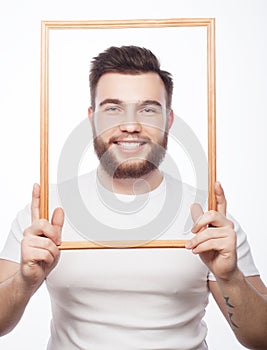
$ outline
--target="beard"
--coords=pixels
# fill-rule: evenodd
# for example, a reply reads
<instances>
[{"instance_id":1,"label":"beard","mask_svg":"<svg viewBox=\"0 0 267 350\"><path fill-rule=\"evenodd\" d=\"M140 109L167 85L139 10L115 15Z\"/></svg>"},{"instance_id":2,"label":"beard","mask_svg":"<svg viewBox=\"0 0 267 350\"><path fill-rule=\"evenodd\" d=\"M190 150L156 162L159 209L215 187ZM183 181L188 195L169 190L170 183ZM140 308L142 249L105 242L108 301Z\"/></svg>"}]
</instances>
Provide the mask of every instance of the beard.
<instances>
[{"instance_id":1,"label":"beard","mask_svg":"<svg viewBox=\"0 0 267 350\"><path fill-rule=\"evenodd\" d=\"M114 139L110 139L108 143L104 142L101 136L96 136L94 131L94 149L97 156L103 168L108 175L115 179L128 179L130 178L135 179L140 178L144 176L157 169L164 158L166 153L168 140L168 135L166 131L164 133L163 139L157 143L149 141L146 145L151 148L150 149L145 157L140 157L136 156L129 159L123 161L119 161L116 156L111 149L113 144Z\"/></svg>"}]
</instances>

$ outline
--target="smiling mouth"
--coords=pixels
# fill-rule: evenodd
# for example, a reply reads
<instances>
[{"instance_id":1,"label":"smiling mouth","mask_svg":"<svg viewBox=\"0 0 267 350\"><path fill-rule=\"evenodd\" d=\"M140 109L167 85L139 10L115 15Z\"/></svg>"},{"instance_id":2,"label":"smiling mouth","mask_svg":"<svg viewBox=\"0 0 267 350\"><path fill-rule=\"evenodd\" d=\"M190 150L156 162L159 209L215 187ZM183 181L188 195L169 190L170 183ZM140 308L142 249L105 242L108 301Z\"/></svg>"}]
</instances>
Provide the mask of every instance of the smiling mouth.
<instances>
[{"instance_id":1,"label":"smiling mouth","mask_svg":"<svg viewBox=\"0 0 267 350\"><path fill-rule=\"evenodd\" d=\"M145 141L137 140L139 141L128 140L130 141L114 141L113 143L121 149L121 150L126 151L137 151L141 149L141 148L149 142Z\"/></svg>"}]
</instances>

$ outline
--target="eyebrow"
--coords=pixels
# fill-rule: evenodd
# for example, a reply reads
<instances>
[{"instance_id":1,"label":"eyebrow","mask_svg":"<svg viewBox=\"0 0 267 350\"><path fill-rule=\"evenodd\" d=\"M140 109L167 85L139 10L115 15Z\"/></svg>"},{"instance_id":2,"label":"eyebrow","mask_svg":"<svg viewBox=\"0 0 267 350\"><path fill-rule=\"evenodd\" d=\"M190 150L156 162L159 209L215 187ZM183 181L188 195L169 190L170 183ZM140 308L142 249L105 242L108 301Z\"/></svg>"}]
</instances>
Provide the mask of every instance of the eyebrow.
<instances>
[{"instance_id":1,"label":"eyebrow","mask_svg":"<svg viewBox=\"0 0 267 350\"><path fill-rule=\"evenodd\" d=\"M117 99L108 98L100 102L99 106L101 107L102 106L109 103L120 105L127 105L127 103L126 103L121 100ZM135 103L141 106L151 105L155 105L161 107L162 107L161 103L156 100L146 100Z\"/></svg>"},{"instance_id":2,"label":"eyebrow","mask_svg":"<svg viewBox=\"0 0 267 350\"><path fill-rule=\"evenodd\" d=\"M108 98L100 102L99 106L101 107L102 106L109 103L121 105L125 104L123 103L124 102L118 99L114 99Z\"/></svg>"},{"instance_id":3,"label":"eyebrow","mask_svg":"<svg viewBox=\"0 0 267 350\"><path fill-rule=\"evenodd\" d=\"M161 103L160 103L156 100L144 100L146 101L141 101L140 104L140 106L152 105L156 105L157 106L162 107Z\"/></svg>"}]
</instances>

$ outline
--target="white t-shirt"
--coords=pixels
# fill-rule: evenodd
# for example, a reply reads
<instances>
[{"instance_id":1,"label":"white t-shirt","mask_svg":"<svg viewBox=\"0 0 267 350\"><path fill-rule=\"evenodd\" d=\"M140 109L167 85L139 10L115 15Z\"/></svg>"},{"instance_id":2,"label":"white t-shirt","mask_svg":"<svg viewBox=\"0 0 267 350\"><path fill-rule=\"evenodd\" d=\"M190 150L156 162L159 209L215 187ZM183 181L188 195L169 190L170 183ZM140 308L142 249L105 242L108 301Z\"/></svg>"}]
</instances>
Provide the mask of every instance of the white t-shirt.
<instances>
[{"instance_id":1,"label":"white t-shirt","mask_svg":"<svg viewBox=\"0 0 267 350\"><path fill-rule=\"evenodd\" d=\"M163 248L149 249L111 249L62 251L59 263L45 280L51 297L52 308L51 337L48 346L48 350L98 350L102 349L127 350L163 349L188 350L201 350L208 349L205 340L207 328L203 318L209 295L207 280L216 280L199 257L184 249ZM141 239L140 232L145 228L144 239L186 239L191 237L189 208L191 203L196 202L196 191L189 186L178 182L167 175L159 186L148 194L139 196L119 195L114 196L97 183L95 172L81 177L76 181L65 184L61 188L50 187L50 209L62 204L67 213L63 231L63 241L107 239L126 239ZM30 223L30 207L27 206L14 221L7 241L0 258L20 262L20 243L23 231ZM236 222L238 262L240 268L246 276L258 274L252 258L245 234ZM197 199L205 206L204 194L198 194ZM171 207L176 199L180 203L173 212ZM105 230L109 226L111 234ZM72 215L73 210L78 213Z\"/></svg>"}]
</instances>

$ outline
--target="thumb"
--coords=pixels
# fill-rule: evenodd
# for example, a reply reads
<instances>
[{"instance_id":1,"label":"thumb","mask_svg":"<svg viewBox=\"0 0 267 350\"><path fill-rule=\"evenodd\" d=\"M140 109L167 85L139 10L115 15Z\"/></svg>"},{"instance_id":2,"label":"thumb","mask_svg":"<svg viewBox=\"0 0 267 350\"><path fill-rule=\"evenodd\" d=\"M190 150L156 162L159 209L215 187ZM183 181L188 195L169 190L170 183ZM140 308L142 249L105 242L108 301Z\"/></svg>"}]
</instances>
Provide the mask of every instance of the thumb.
<instances>
[{"instance_id":1,"label":"thumb","mask_svg":"<svg viewBox=\"0 0 267 350\"><path fill-rule=\"evenodd\" d=\"M62 227L64 223L64 212L62 208L56 208L53 213L51 221L52 225L57 227L55 228L59 229L57 231L58 237L57 235L56 243L59 244L61 243L61 235Z\"/></svg>"},{"instance_id":2,"label":"thumb","mask_svg":"<svg viewBox=\"0 0 267 350\"><path fill-rule=\"evenodd\" d=\"M62 208L56 208L53 213L52 217L51 222L53 226L57 226L61 229L64 223L64 212Z\"/></svg>"},{"instance_id":3,"label":"thumb","mask_svg":"<svg viewBox=\"0 0 267 350\"><path fill-rule=\"evenodd\" d=\"M216 182L214 187L216 199L217 205L217 211L225 216L226 216L227 201L226 200L225 196L224 191L220 183L218 182Z\"/></svg>"},{"instance_id":4,"label":"thumb","mask_svg":"<svg viewBox=\"0 0 267 350\"><path fill-rule=\"evenodd\" d=\"M198 203L193 203L190 208L191 212L191 215L194 223L196 223L198 220L203 214L204 213L202 208L200 204Z\"/></svg>"}]
</instances>

